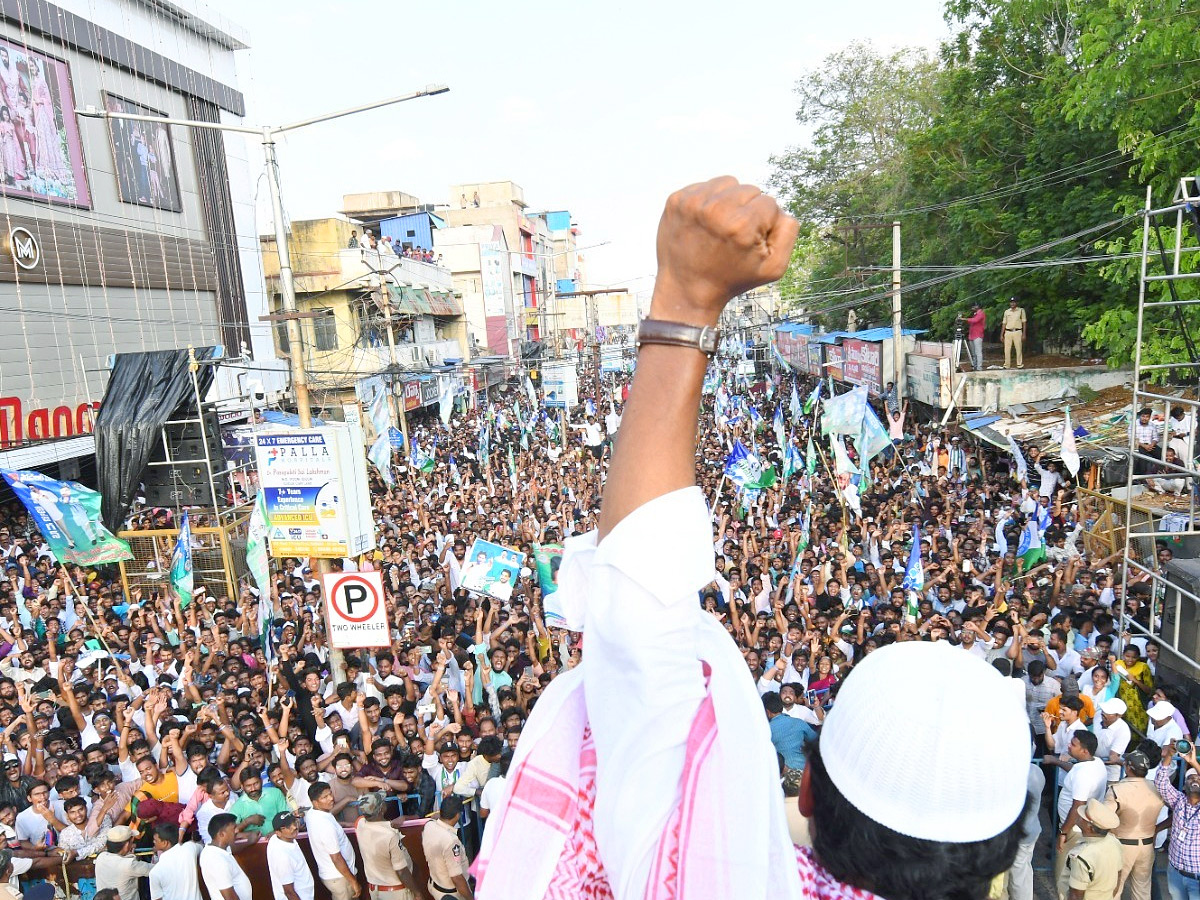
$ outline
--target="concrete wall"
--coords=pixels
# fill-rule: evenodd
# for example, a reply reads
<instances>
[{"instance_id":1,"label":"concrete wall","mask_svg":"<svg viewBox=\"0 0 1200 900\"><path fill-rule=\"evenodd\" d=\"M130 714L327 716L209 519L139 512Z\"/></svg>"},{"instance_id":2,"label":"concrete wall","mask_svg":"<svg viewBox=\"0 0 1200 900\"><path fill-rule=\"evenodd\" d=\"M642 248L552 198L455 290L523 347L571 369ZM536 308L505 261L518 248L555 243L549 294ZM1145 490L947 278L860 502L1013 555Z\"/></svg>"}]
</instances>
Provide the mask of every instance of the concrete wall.
<instances>
[{"instance_id":1,"label":"concrete wall","mask_svg":"<svg viewBox=\"0 0 1200 900\"><path fill-rule=\"evenodd\" d=\"M1131 382L1132 374L1129 370L1115 370L1097 366L1083 367L1028 369L988 370L965 374L964 394L959 404L964 407L992 411L1019 403L1029 403L1075 393L1083 385L1097 391Z\"/></svg>"}]
</instances>

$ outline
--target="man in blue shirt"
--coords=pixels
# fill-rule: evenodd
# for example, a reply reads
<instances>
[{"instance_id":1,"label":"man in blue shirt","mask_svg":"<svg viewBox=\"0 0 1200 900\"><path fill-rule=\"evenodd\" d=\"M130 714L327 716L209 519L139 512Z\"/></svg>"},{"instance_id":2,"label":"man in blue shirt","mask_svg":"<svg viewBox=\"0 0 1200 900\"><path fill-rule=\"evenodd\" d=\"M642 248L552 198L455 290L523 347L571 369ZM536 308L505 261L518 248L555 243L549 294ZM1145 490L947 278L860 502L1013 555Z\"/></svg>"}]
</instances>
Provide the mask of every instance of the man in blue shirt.
<instances>
[{"instance_id":1,"label":"man in blue shirt","mask_svg":"<svg viewBox=\"0 0 1200 900\"><path fill-rule=\"evenodd\" d=\"M773 691L765 694L762 699L769 722L772 743L777 753L782 757L787 768L802 771L806 764L804 749L806 742L816 739L816 732L805 722L797 718L784 714L782 701L778 693Z\"/></svg>"}]
</instances>

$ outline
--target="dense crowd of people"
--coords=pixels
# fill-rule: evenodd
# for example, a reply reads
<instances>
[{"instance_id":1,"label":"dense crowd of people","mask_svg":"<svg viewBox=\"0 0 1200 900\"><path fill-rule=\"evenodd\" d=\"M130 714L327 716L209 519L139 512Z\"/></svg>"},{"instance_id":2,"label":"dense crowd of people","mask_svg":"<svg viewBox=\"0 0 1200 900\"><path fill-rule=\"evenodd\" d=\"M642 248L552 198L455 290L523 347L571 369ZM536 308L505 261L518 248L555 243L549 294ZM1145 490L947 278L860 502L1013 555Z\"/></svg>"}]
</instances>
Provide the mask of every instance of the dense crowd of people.
<instances>
[{"instance_id":1,"label":"dense crowd of people","mask_svg":"<svg viewBox=\"0 0 1200 900\"><path fill-rule=\"evenodd\" d=\"M472 865L510 798L509 767L522 753L532 715L551 684L580 665L594 637L561 626L573 618L534 564L535 550L579 541L601 526L601 505L629 394L629 375L591 371L583 360L576 409L545 410L531 386L519 378L444 425L437 418L411 423L411 440L435 462L428 472L397 455L392 471L371 476L377 549L334 567L382 573L393 639L389 648L346 652L344 674L334 678L312 560L273 560L273 616L264 648L255 593L248 583L239 597L198 596L185 607L164 591L124 593L117 571L59 567L19 502L0 508L0 721L4 773L0 788L0 876L14 893L46 881L83 898L197 900L201 881L213 900L252 900L240 848L262 841L274 900L311 900L318 877L335 900L360 897L360 871L375 899L473 897ZM1119 556L1086 547L1082 530L1092 514L1063 465L1029 448L1028 461L977 443L885 395L878 408L892 441L867 457L864 440L821 433L830 388L778 365L750 377L725 358L714 363L706 380L693 477L711 508L712 564L694 598L740 652L774 749L791 839L824 867L805 871L858 887L836 896L1032 898L1035 848L1043 828L1053 828L1056 886L1061 897L1150 899L1157 844L1175 900L1200 892L1200 780L1189 708L1159 658L1160 606L1150 581L1133 577L1123 598ZM824 732L839 706L883 701L851 693L873 654L907 643L930 644L990 664L1025 705L1018 727L1029 750L1026 811L1003 810L996 829L1008 843L939 883L896 887L827 827L809 834L809 779L841 787L837 737ZM468 551L478 538L524 554L519 575L503 599L462 587ZM928 748L928 777L937 780L988 736L959 732ZM430 879L418 880L402 834L413 819L428 819L419 836ZM739 445L762 465L753 481L728 464ZM904 684L906 694L935 693L938 671L958 671L940 655L930 681ZM916 746L934 726L913 720L913 734L887 737ZM621 636L593 636L636 643L641 613L634 612ZM893 820L846 795L861 812L894 830ZM90 860L93 876L67 875L66 864ZM875 748L883 783L893 763ZM940 825L909 836L940 841ZM965 812L989 803L962 795ZM1152 565L1164 565L1172 552L1164 544ZM656 537L670 554L672 534L664 529Z\"/></svg>"}]
</instances>

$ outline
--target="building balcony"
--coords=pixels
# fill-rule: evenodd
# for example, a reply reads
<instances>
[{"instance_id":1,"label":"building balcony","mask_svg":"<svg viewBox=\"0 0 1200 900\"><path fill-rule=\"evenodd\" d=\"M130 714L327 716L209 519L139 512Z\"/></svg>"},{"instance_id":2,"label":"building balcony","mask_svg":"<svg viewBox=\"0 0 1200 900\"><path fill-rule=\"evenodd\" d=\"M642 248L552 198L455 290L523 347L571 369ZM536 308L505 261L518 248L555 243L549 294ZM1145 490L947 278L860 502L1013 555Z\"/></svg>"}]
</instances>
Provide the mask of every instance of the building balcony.
<instances>
[{"instance_id":1,"label":"building balcony","mask_svg":"<svg viewBox=\"0 0 1200 900\"><path fill-rule=\"evenodd\" d=\"M387 279L401 285L448 292L454 289L450 269L435 264L403 257L391 252L356 248L308 253L302 247L294 248L292 262L297 294L314 293L335 289L372 288L378 286L378 277L372 270L390 271ZM276 270L267 272L268 279L278 274Z\"/></svg>"}]
</instances>

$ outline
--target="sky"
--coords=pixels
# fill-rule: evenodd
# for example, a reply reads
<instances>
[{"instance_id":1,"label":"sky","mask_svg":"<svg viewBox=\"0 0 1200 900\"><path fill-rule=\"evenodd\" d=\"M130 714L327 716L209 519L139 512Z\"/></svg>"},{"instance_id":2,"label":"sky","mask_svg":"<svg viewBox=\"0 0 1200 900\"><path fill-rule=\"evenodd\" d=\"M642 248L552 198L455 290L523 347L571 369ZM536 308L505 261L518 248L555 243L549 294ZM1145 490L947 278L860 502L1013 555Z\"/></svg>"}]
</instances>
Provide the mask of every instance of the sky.
<instances>
[{"instance_id":1,"label":"sky","mask_svg":"<svg viewBox=\"0 0 1200 900\"><path fill-rule=\"evenodd\" d=\"M770 156L805 139L795 117L794 84L825 57L855 40L868 40L882 50L906 45L933 48L946 33L939 0L783 0L718 3L707 0L645 0L641 3L531 0L508 4L447 0L418 4L315 0L210 0L210 6L248 30L250 49L239 54L239 77L251 123L276 125L443 83L451 92L292 132L279 147L285 210L290 219L320 218L340 210L342 194L374 190L402 190L430 203L448 202L450 184L510 180L520 185L531 210L569 209L580 230L579 247L605 244L583 254L590 283L647 291L654 271L654 235L663 201L677 187L726 173L765 186ZM270 230L269 207L260 203L260 231Z\"/></svg>"}]
</instances>

